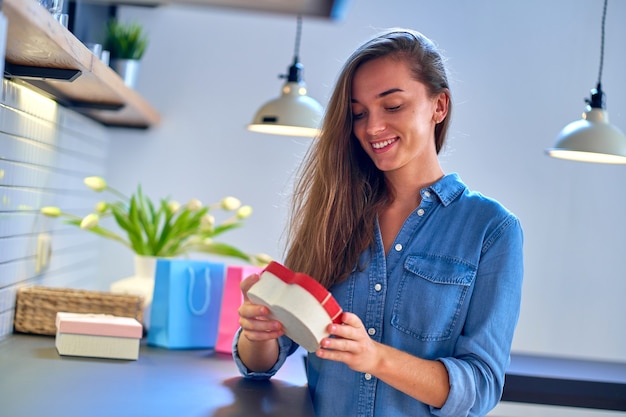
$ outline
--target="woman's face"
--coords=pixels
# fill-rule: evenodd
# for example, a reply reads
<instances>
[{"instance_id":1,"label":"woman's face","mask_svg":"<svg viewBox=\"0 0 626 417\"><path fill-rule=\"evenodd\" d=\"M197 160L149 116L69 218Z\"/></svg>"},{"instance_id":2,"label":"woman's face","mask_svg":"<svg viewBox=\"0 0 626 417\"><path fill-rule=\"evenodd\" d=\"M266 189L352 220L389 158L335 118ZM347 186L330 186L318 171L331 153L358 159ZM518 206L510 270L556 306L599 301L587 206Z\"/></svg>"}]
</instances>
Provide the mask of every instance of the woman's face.
<instances>
[{"instance_id":1,"label":"woman's face","mask_svg":"<svg viewBox=\"0 0 626 417\"><path fill-rule=\"evenodd\" d=\"M437 160L434 138L434 126L443 119L447 113L448 97L443 93L433 97L429 96L426 86L412 78L409 68L403 60L389 57L382 57L364 63L355 73L352 83L352 99L351 108L353 116L353 131L365 151L379 169L387 173L405 168L412 171L421 167L432 166L432 162Z\"/></svg>"}]
</instances>

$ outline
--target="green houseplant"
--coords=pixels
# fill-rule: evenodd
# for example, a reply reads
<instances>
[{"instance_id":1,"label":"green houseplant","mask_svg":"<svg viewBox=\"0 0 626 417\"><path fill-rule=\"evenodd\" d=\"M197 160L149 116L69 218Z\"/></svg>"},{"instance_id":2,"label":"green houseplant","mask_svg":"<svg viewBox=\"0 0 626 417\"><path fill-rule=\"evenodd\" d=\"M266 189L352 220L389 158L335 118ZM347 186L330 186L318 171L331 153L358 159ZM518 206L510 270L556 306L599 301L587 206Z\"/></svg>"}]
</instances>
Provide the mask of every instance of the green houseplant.
<instances>
[{"instance_id":1,"label":"green houseplant","mask_svg":"<svg viewBox=\"0 0 626 417\"><path fill-rule=\"evenodd\" d=\"M107 23L103 48L109 51L111 67L118 73L128 87L134 88L136 84L141 60L145 52L148 45L148 39L142 25L136 22L128 23L121 23L116 19L112 19Z\"/></svg>"},{"instance_id":2,"label":"green houseplant","mask_svg":"<svg viewBox=\"0 0 626 417\"><path fill-rule=\"evenodd\" d=\"M109 51L111 59L119 59L140 60L143 56L148 45L148 39L142 26L136 22L124 24L115 19L111 19L107 24L105 34L104 49Z\"/></svg>"}]
</instances>

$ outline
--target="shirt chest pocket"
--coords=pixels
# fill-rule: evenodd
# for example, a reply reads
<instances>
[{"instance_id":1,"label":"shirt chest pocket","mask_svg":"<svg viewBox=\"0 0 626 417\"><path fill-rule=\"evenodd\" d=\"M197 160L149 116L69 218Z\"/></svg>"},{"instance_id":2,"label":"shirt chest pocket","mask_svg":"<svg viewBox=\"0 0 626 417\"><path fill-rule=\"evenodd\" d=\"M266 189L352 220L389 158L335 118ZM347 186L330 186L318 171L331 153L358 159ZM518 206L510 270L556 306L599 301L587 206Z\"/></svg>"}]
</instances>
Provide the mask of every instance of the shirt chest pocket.
<instances>
[{"instance_id":1,"label":"shirt chest pocket","mask_svg":"<svg viewBox=\"0 0 626 417\"><path fill-rule=\"evenodd\" d=\"M476 275L476 267L455 259L427 254L418 254L407 257L393 308L391 324L397 329L423 341L443 341L449 339L463 315L466 302Z\"/></svg>"}]
</instances>

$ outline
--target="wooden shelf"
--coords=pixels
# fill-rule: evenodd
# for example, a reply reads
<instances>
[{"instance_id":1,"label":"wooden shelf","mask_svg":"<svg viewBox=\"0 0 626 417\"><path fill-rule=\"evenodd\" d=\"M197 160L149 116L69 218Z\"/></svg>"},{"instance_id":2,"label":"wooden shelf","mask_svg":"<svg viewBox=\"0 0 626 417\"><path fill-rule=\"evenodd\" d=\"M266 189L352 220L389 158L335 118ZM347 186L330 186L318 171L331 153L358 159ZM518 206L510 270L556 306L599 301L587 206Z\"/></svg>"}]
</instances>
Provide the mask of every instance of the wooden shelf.
<instances>
[{"instance_id":1,"label":"wooden shelf","mask_svg":"<svg viewBox=\"0 0 626 417\"><path fill-rule=\"evenodd\" d=\"M97 57L79 40L40 5L35 0L2 0L2 11L8 21L6 52L5 60L8 66L23 66L47 70L78 70L81 74L72 81L55 80L50 78L40 79L22 79L47 93L61 104L72 108L108 126L147 128L160 123L160 116L137 92L125 85L119 75Z\"/></svg>"},{"instance_id":2,"label":"wooden shelf","mask_svg":"<svg viewBox=\"0 0 626 417\"><path fill-rule=\"evenodd\" d=\"M345 16L347 12L349 0L302 0L298 1L290 0L89 0L90 3L113 5L118 4L153 7L158 6L169 6L174 5L181 6L205 7L224 8L232 10L239 10L249 12L254 12L277 13L291 15L301 15L309 17L320 18L334 20L342 20Z\"/></svg>"}]
</instances>

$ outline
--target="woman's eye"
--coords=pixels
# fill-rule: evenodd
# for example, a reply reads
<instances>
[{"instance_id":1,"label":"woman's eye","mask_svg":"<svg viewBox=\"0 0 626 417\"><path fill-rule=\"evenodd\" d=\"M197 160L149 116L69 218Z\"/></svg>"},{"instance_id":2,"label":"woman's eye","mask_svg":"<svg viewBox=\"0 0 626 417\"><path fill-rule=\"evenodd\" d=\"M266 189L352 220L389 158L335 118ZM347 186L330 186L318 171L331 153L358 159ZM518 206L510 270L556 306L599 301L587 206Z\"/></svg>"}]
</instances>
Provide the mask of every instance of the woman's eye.
<instances>
[{"instance_id":1,"label":"woman's eye","mask_svg":"<svg viewBox=\"0 0 626 417\"><path fill-rule=\"evenodd\" d=\"M353 116L353 120L359 120L363 118L364 117L364 113L353 113L352 118Z\"/></svg>"},{"instance_id":2,"label":"woman's eye","mask_svg":"<svg viewBox=\"0 0 626 417\"><path fill-rule=\"evenodd\" d=\"M385 108L388 110L386 111L391 111L391 112L399 110L401 106L399 105L397 106L389 107Z\"/></svg>"}]
</instances>

